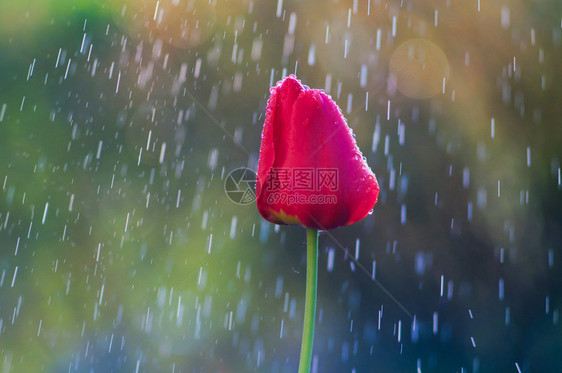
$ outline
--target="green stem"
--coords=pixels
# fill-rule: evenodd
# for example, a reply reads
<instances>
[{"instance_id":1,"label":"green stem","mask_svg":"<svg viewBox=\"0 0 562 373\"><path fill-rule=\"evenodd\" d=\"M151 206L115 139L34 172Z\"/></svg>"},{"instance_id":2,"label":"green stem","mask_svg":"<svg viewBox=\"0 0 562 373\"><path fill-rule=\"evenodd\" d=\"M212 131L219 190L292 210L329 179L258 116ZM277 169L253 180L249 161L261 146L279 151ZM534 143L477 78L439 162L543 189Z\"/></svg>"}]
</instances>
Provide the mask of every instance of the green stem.
<instances>
[{"instance_id":1,"label":"green stem","mask_svg":"<svg viewBox=\"0 0 562 373\"><path fill-rule=\"evenodd\" d=\"M318 231L315 229L307 229L307 260L306 283L306 294L304 320L300 360L298 373L306 373L310 372L312 357L312 351L315 320L316 307L318 256Z\"/></svg>"}]
</instances>

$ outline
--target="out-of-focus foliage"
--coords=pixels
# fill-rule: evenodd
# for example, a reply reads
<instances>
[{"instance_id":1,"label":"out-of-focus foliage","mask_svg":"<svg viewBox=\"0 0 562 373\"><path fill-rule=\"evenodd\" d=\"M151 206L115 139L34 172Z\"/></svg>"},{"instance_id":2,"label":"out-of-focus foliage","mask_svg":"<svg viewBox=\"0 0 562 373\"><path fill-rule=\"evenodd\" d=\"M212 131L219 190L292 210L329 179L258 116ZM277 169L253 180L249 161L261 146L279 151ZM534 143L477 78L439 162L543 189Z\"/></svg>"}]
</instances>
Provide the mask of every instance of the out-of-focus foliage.
<instances>
[{"instance_id":1,"label":"out-of-focus foliage","mask_svg":"<svg viewBox=\"0 0 562 373\"><path fill-rule=\"evenodd\" d=\"M269 86L294 71L305 85L326 90L338 102L383 189L374 214L357 224L320 235L319 309L314 349L317 372L440 372L449 371L490 372L559 372L562 366L556 354L562 346L560 326L562 233L560 160L562 145L562 4L556 1L323 1L125 0L104 2L48 0L0 2L0 372L78 371L293 372L297 368L304 298L304 230L292 227L275 227L262 220L254 205L236 206L223 193L225 175L237 167L255 168Z\"/></svg>"}]
</instances>

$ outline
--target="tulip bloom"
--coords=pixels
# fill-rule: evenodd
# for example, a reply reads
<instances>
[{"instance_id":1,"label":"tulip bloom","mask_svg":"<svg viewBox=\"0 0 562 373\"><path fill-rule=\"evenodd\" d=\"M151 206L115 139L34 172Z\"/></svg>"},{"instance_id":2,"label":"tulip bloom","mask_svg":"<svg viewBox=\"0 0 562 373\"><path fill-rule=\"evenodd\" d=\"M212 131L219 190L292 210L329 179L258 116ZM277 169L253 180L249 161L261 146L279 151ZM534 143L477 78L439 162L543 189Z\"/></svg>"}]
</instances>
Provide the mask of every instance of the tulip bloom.
<instances>
[{"instance_id":1,"label":"tulip bloom","mask_svg":"<svg viewBox=\"0 0 562 373\"><path fill-rule=\"evenodd\" d=\"M270 91L262 137L258 167L258 180L256 185L257 205L260 213L268 221L278 224L299 224L307 228L325 230L352 224L362 219L373 209L379 195L379 186L376 179L357 146L352 132L335 102L321 90L305 88L293 74L277 83Z\"/></svg>"}]
</instances>

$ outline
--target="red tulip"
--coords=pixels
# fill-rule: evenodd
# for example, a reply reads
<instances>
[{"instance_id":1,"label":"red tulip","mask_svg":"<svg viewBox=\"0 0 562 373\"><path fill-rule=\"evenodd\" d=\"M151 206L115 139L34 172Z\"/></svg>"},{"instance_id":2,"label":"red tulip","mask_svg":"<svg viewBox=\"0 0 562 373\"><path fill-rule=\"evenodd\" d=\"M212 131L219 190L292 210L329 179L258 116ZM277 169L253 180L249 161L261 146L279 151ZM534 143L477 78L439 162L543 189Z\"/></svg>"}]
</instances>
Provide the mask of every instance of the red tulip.
<instances>
[{"instance_id":1,"label":"red tulip","mask_svg":"<svg viewBox=\"0 0 562 373\"><path fill-rule=\"evenodd\" d=\"M299 224L307 228L325 230L355 223L365 217L373 208L378 199L379 187L375 176L370 169L357 146L352 132L335 102L321 90L311 89L302 85L293 74L277 83L270 91L262 137L258 167L258 180L256 186L257 206L262 216L270 222L278 224Z\"/></svg>"}]
</instances>

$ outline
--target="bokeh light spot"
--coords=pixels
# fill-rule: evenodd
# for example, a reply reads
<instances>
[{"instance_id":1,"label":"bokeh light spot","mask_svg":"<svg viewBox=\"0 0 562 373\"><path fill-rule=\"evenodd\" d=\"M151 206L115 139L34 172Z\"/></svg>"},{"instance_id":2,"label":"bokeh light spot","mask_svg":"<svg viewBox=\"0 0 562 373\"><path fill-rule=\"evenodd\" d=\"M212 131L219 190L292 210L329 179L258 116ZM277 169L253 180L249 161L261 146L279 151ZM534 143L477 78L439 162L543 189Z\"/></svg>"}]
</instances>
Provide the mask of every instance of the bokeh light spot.
<instances>
[{"instance_id":1,"label":"bokeh light spot","mask_svg":"<svg viewBox=\"0 0 562 373\"><path fill-rule=\"evenodd\" d=\"M443 91L444 80L448 78L450 69L448 60L441 48L431 41L423 39L412 39L400 45L393 53L390 59L390 72L392 77L394 75L398 90L407 97L418 99L423 99L432 97Z\"/></svg>"}]
</instances>

